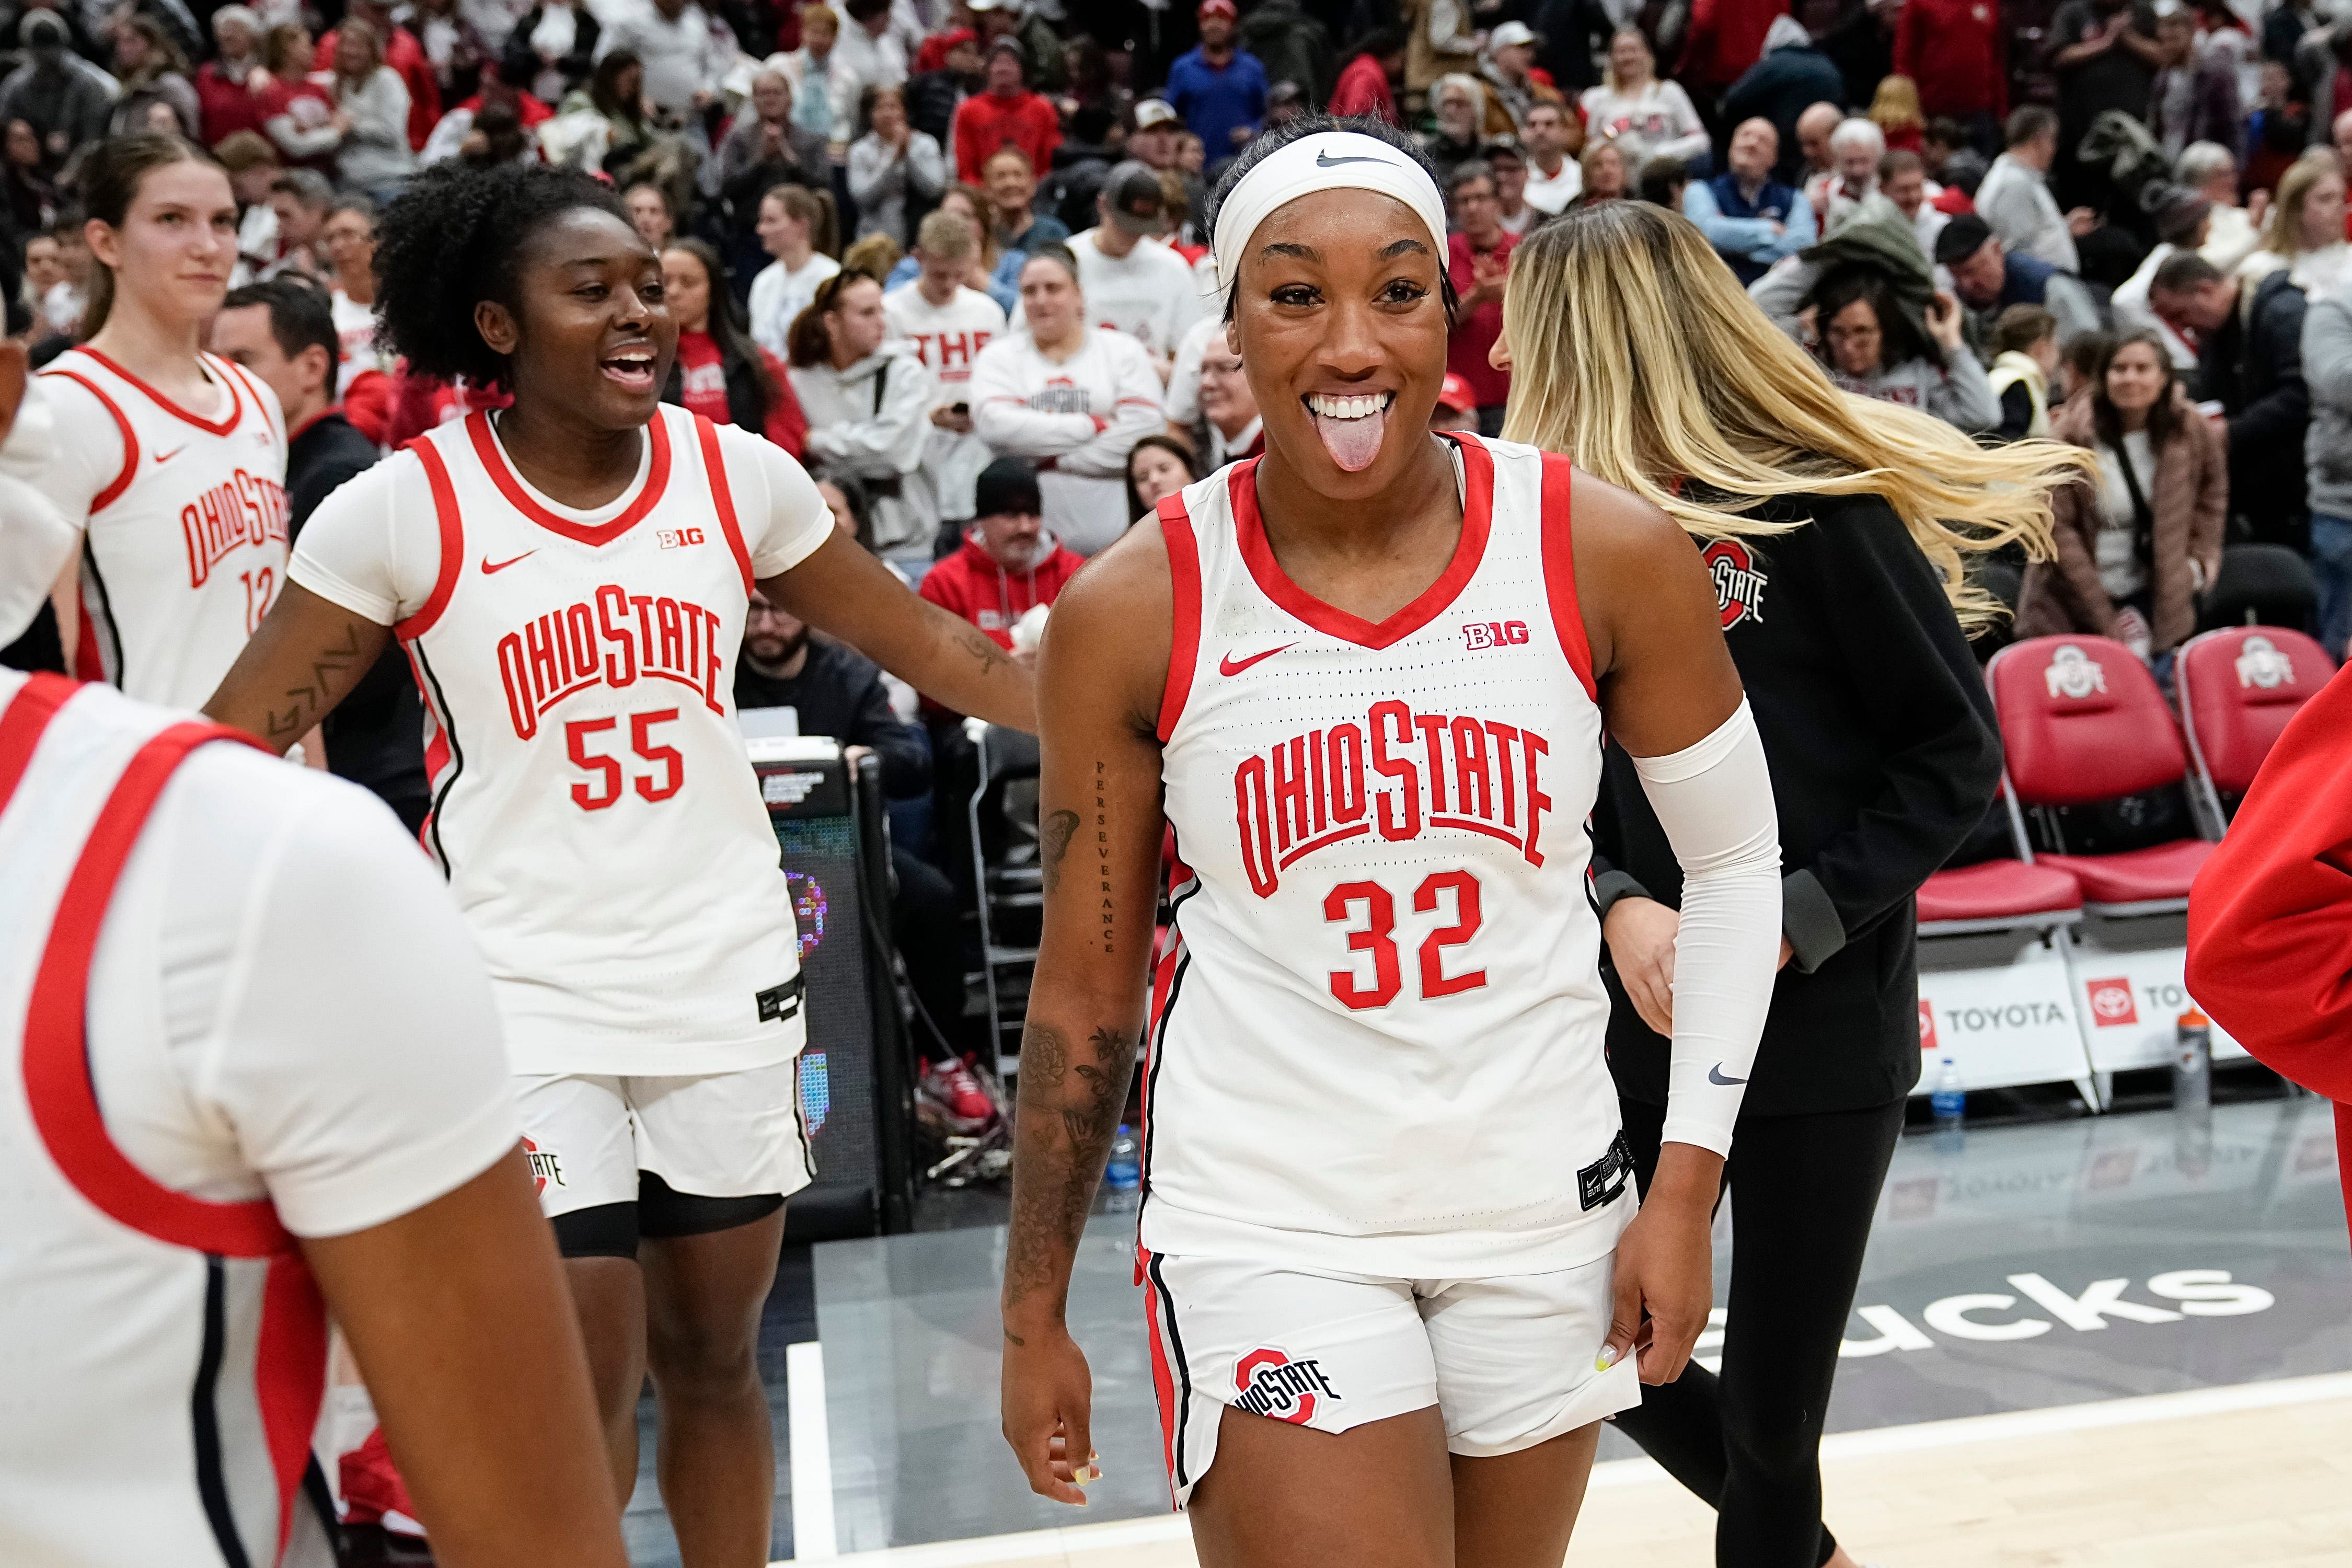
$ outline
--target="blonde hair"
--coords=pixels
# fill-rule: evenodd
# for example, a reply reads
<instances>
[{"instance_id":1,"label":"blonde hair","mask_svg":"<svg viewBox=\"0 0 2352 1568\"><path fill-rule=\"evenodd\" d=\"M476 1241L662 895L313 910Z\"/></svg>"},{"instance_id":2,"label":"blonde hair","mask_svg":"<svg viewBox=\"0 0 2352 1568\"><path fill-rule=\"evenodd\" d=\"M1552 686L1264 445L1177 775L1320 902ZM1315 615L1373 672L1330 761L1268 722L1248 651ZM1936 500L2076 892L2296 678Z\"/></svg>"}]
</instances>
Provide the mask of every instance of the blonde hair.
<instances>
[{"instance_id":1,"label":"blonde hair","mask_svg":"<svg viewBox=\"0 0 2352 1568\"><path fill-rule=\"evenodd\" d=\"M2052 493L2088 470L2088 452L2043 440L1981 449L1954 427L1923 413L1845 394L1750 300L1697 227L1679 215L1644 203L1613 202L1572 211L1534 231L1515 253L1504 302L1505 331L1515 363L1505 437L1570 455L1591 474L1652 501L1698 537L1772 535L1798 526L1744 515L1768 498L1812 494L1880 496L1891 505L1938 574L1962 626L1973 631L2004 612L1968 577L1965 557L2021 542L2037 560L2052 555Z\"/></svg>"},{"instance_id":2,"label":"blonde hair","mask_svg":"<svg viewBox=\"0 0 2352 1568\"><path fill-rule=\"evenodd\" d=\"M1910 78L1895 73L1881 79L1867 111L1867 118L1885 132L1892 133L1924 127L1924 115L1916 85Z\"/></svg>"},{"instance_id":3,"label":"blonde hair","mask_svg":"<svg viewBox=\"0 0 2352 1568\"><path fill-rule=\"evenodd\" d=\"M2328 175L2343 178L2344 167L2333 147L2315 146L2298 157L2277 181L2271 216L2263 232L2263 249L2291 260L2309 249L2301 241L2303 209L2312 189Z\"/></svg>"},{"instance_id":4,"label":"blonde hair","mask_svg":"<svg viewBox=\"0 0 2352 1568\"><path fill-rule=\"evenodd\" d=\"M1618 77L1612 56L1614 44L1621 38L1629 37L1639 44L1648 63L1648 79L1645 86L1658 81L1655 56L1648 39L1637 26L1620 26L1612 34L1609 43L1609 56L1604 56L1604 79L1609 90L1613 93L1622 93L1628 90L1628 85Z\"/></svg>"}]
</instances>

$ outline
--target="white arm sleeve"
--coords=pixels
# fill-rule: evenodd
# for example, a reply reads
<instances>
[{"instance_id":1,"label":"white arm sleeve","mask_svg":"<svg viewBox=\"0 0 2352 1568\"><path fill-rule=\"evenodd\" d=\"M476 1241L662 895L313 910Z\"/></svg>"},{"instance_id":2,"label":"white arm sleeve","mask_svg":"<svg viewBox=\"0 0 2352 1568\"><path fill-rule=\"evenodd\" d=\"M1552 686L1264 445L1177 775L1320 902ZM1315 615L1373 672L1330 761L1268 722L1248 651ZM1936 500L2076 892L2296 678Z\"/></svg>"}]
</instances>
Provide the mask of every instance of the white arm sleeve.
<instances>
[{"instance_id":1,"label":"white arm sleeve","mask_svg":"<svg viewBox=\"0 0 2352 1568\"><path fill-rule=\"evenodd\" d=\"M1633 759L1646 795L1676 855L1685 877L1673 982L1674 1009L1668 1103L1661 1141L1685 1142L1726 1154L1774 990L1781 923L1780 855L1772 784L1751 710L1744 699L1737 711L1707 737L1682 751L1661 757Z\"/></svg>"}]
</instances>

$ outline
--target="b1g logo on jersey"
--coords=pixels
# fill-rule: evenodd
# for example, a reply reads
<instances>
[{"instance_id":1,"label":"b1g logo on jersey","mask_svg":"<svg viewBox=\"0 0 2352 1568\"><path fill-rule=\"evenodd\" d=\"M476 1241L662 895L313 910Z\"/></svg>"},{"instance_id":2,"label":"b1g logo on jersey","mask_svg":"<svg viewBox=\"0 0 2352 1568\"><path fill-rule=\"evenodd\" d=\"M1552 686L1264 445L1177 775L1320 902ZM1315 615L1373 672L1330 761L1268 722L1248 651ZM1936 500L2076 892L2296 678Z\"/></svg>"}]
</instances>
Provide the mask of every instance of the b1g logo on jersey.
<instances>
[{"instance_id":1,"label":"b1g logo on jersey","mask_svg":"<svg viewBox=\"0 0 2352 1568\"><path fill-rule=\"evenodd\" d=\"M1721 628L1727 631L1746 620L1761 624L1761 595L1769 579L1757 566L1750 550L1738 540L1721 540L1709 544L1702 553L1717 595Z\"/></svg>"},{"instance_id":2,"label":"b1g logo on jersey","mask_svg":"<svg viewBox=\"0 0 2352 1568\"><path fill-rule=\"evenodd\" d=\"M1266 899L1277 890L1280 873L1318 849L1373 833L1392 843L1413 839L1431 830L1461 830L1499 840L1539 868L1541 820L1554 804L1538 784L1538 765L1551 747L1534 731L1476 717L1415 713L1402 701L1391 700L1371 705L1366 720L1308 731L1240 762L1233 779L1243 861L1253 892Z\"/></svg>"},{"instance_id":3,"label":"b1g logo on jersey","mask_svg":"<svg viewBox=\"0 0 2352 1568\"><path fill-rule=\"evenodd\" d=\"M526 742L537 733L540 718L562 700L598 684L624 689L642 678L673 681L696 692L714 714L727 711L720 700L728 648L721 644L721 617L699 605L666 596L630 594L616 584L597 587L592 599L539 616L499 640L496 656L516 735Z\"/></svg>"},{"instance_id":4,"label":"b1g logo on jersey","mask_svg":"<svg viewBox=\"0 0 2352 1568\"><path fill-rule=\"evenodd\" d=\"M182 508L180 519L187 552L191 587L202 587L215 566L236 548L288 539L289 508L283 486L278 480L238 468L230 479L206 489L196 500Z\"/></svg>"},{"instance_id":5,"label":"b1g logo on jersey","mask_svg":"<svg viewBox=\"0 0 2352 1568\"><path fill-rule=\"evenodd\" d=\"M551 1183L560 1187L567 1185L562 1173L559 1157L552 1152L541 1150L530 1137L526 1136L521 1139L537 1193L542 1194Z\"/></svg>"},{"instance_id":6,"label":"b1g logo on jersey","mask_svg":"<svg viewBox=\"0 0 2352 1568\"><path fill-rule=\"evenodd\" d=\"M1234 1406L1246 1413L1301 1426L1313 1419L1319 1397L1340 1403L1341 1399L1314 1357L1297 1361L1279 1349L1261 1348L1240 1358L1236 1364Z\"/></svg>"},{"instance_id":7,"label":"b1g logo on jersey","mask_svg":"<svg viewBox=\"0 0 2352 1568\"><path fill-rule=\"evenodd\" d=\"M1514 620L1505 622L1485 623L1466 623L1463 626L1468 650L1474 651L1506 646L1524 645L1529 642L1530 636L1527 622Z\"/></svg>"},{"instance_id":8,"label":"b1g logo on jersey","mask_svg":"<svg viewBox=\"0 0 2352 1568\"><path fill-rule=\"evenodd\" d=\"M656 536L658 547L666 550L703 545L706 542L705 531L698 528L685 528L673 530L656 530Z\"/></svg>"},{"instance_id":9,"label":"b1g logo on jersey","mask_svg":"<svg viewBox=\"0 0 2352 1568\"><path fill-rule=\"evenodd\" d=\"M2129 980L2125 977L2087 981L2085 989L2095 1026L2104 1027L2138 1023L2136 1003Z\"/></svg>"}]
</instances>

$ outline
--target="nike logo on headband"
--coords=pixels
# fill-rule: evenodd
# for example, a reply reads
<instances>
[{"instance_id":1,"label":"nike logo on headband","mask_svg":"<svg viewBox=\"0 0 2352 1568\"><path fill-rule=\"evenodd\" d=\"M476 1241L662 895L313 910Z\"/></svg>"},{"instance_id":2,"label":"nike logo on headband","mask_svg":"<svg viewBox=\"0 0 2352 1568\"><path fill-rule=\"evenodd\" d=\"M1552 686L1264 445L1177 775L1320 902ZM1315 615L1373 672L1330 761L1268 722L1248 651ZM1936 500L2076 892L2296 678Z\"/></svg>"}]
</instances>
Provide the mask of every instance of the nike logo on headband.
<instances>
[{"instance_id":1,"label":"nike logo on headband","mask_svg":"<svg viewBox=\"0 0 2352 1568\"><path fill-rule=\"evenodd\" d=\"M1316 158L1316 165L1319 168L1329 168L1349 163L1389 163L1392 161L1374 156L1352 155L1334 158L1325 150L1318 150Z\"/></svg>"}]
</instances>

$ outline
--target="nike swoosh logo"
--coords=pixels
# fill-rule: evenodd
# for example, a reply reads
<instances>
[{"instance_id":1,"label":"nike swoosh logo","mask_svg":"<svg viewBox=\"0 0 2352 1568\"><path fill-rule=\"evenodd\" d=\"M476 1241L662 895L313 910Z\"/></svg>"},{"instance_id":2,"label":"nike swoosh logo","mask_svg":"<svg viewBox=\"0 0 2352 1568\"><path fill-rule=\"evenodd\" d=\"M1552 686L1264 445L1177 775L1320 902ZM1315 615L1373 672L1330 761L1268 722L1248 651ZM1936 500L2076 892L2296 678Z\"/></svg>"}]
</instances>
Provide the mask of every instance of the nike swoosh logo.
<instances>
[{"instance_id":1,"label":"nike swoosh logo","mask_svg":"<svg viewBox=\"0 0 2352 1568\"><path fill-rule=\"evenodd\" d=\"M536 552L535 550L527 552L505 561L494 563L486 556L480 561L480 570L484 575L492 574L516 563Z\"/></svg>"},{"instance_id":2,"label":"nike swoosh logo","mask_svg":"<svg viewBox=\"0 0 2352 1568\"><path fill-rule=\"evenodd\" d=\"M1283 651L1292 645L1286 644L1236 661L1230 654L1221 659L1220 673L1228 677L1238 675L1253 666Z\"/></svg>"},{"instance_id":3,"label":"nike swoosh logo","mask_svg":"<svg viewBox=\"0 0 2352 1568\"><path fill-rule=\"evenodd\" d=\"M158 451L155 456L155 461L158 466L168 462L186 449L186 443L167 452Z\"/></svg>"},{"instance_id":4,"label":"nike swoosh logo","mask_svg":"<svg viewBox=\"0 0 2352 1568\"><path fill-rule=\"evenodd\" d=\"M1748 1079L1744 1078L1732 1078L1722 1075L1721 1066L1719 1062L1710 1068L1708 1076L1708 1082L1720 1086L1736 1086L1747 1083Z\"/></svg>"},{"instance_id":5,"label":"nike swoosh logo","mask_svg":"<svg viewBox=\"0 0 2352 1568\"><path fill-rule=\"evenodd\" d=\"M1351 155L1334 158L1325 150L1318 150L1315 164L1319 168L1330 168L1350 163L1384 163L1391 161L1375 156Z\"/></svg>"}]
</instances>

